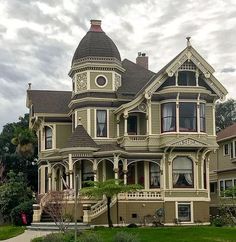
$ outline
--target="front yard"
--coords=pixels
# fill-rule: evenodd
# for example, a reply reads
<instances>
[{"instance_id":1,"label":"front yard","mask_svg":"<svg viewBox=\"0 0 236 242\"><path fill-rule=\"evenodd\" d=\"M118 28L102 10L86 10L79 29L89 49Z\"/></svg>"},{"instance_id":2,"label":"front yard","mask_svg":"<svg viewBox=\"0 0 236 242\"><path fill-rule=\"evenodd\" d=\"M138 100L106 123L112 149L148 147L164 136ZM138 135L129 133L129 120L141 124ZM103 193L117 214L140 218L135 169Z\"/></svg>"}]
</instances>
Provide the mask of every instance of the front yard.
<instances>
[{"instance_id":1,"label":"front yard","mask_svg":"<svg viewBox=\"0 0 236 242\"><path fill-rule=\"evenodd\" d=\"M24 227L20 227L8 225L9 226L0 226L0 241L3 240L4 240L14 237L23 233L25 229Z\"/></svg>"},{"instance_id":2,"label":"front yard","mask_svg":"<svg viewBox=\"0 0 236 242\"><path fill-rule=\"evenodd\" d=\"M98 229L94 231L88 231L84 233L95 233L97 237L100 237L102 242L113 242L115 234L122 231L129 233L136 234L140 242L236 242L236 228L231 228L201 227L168 227L163 228L114 228L110 229L106 228L102 229ZM58 242L65 241L70 242L74 240L58 240ZM40 242L44 240L32 240L36 242Z\"/></svg>"}]
</instances>

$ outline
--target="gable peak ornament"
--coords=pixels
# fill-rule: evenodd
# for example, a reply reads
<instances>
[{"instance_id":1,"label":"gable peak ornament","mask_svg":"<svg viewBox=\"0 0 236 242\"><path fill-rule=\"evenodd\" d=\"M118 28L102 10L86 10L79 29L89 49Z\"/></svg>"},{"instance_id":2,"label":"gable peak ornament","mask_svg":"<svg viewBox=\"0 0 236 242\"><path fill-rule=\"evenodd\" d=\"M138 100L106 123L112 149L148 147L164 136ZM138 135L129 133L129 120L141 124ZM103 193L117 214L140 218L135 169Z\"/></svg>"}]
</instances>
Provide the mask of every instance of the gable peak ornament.
<instances>
[{"instance_id":1,"label":"gable peak ornament","mask_svg":"<svg viewBox=\"0 0 236 242\"><path fill-rule=\"evenodd\" d=\"M189 35L187 38L186 36L187 43L187 47L190 47L191 46L191 42L190 41L191 37Z\"/></svg>"}]
</instances>

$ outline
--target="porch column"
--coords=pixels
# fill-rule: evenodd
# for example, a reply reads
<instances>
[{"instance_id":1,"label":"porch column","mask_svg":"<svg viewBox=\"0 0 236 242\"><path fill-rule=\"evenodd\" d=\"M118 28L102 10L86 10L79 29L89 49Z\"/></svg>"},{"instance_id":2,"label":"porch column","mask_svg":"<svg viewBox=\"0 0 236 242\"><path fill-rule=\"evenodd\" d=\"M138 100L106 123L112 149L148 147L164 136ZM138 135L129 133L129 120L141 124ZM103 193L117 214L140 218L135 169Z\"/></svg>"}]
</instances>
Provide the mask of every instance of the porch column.
<instances>
[{"instance_id":1,"label":"porch column","mask_svg":"<svg viewBox=\"0 0 236 242\"><path fill-rule=\"evenodd\" d=\"M120 119L118 116L116 121L117 125L117 137L121 136L120 135Z\"/></svg>"},{"instance_id":2,"label":"porch column","mask_svg":"<svg viewBox=\"0 0 236 242\"><path fill-rule=\"evenodd\" d=\"M144 188L145 190L149 189L149 162L145 161L144 162L144 180L145 178L144 183Z\"/></svg>"},{"instance_id":3,"label":"porch column","mask_svg":"<svg viewBox=\"0 0 236 242\"><path fill-rule=\"evenodd\" d=\"M69 172L67 170L66 175L66 184L69 188Z\"/></svg>"},{"instance_id":4,"label":"porch column","mask_svg":"<svg viewBox=\"0 0 236 242\"><path fill-rule=\"evenodd\" d=\"M127 136L128 135L127 126L128 113L127 110L124 114L124 135Z\"/></svg>"},{"instance_id":5,"label":"porch column","mask_svg":"<svg viewBox=\"0 0 236 242\"><path fill-rule=\"evenodd\" d=\"M69 185L70 189L73 189L73 165L72 154L69 154Z\"/></svg>"},{"instance_id":6,"label":"porch column","mask_svg":"<svg viewBox=\"0 0 236 242\"><path fill-rule=\"evenodd\" d=\"M113 167L114 173L114 178L117 179L118 179L118 174L119 168L118 170L119 156L118 155L114 155L114 159L113 157L114 161L114 169Z\"/></svg>"},{"instance_id":7,"label":"porch column","mask_svg":"<svg viewBox=\"0 0 236 242\"><path fill-rule=\"evenodd\" d=\"M161 167L160 174L160 188L164 190L165 190L166 185L165 182L165 160L164 156L161 160L161 164L160 169Z\"/></svg>"},{"instance_id":8,"label":"porch column","mask_svg":"<svg viewBox=\"0 0 236 242\"><path fill-rule=\"evenodd\" d=\"M127 164L127 159L125 159L123 163L123 167L124 179L124 185L128 184L127 183L127 171L128 173Z\"/></svg>"},{"instance_id":9,"label":"porch column","mask_svg":"<svg viewBox=\"0 0 236 242\"><path fill-rule=\"evenodd\" d=\"M97 161L98 160L94 159L93 164L93 169L94 177L94 181L97 181Z\"/></svg>"},{"instance_id":10,"label":"porch column","mask_svg":"<svg viewBox=\"0 0 236 242\"><path fill-rule=\"evenodd\" d=\"M197 107L197 132L200 133L200 104L198 100Z\"/></svg>"},{"instance_id":11,"label":"porch column","mask_svg":"<svg viewBox=\"0 0 236 242\"><path fill-rule=\"evenodd\" d=\"M52 171L51 164L49 164L48 167L48 191L50 192L52 189Z\"/></svg>"}]
</instances>

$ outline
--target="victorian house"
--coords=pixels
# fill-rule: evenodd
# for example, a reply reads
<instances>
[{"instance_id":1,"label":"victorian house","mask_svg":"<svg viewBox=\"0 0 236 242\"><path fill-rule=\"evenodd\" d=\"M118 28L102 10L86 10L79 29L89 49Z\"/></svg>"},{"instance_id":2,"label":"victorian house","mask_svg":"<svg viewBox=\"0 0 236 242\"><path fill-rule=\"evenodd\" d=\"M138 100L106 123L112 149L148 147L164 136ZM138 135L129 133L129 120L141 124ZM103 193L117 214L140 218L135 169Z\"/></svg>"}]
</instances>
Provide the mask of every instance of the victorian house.
<instances>
[{"instance_id":1,"label":"victorian house","mask_svg":"<svg viewBox=\"0 0 236 242\"><path fill-rule=\"evenodd\" d=\"M163 217L164 224L169 225L178 221L182 223L191 224L198 222L209 223L210 190L209 185L209 154L217 148L215 126L215 104L216 100L225 98L227 91L215 77L213 67L191 46L190 38L187 38L187 46L173 59L157 73L148 69L148 56L139 52L135 63L127 59L121 60L119 50L115 44L101 28L101 20L91 20L91 27L87 33L80 42L74 54L69 75L72 81L72 91L57 91L35 90L27 89L27 106L30 110L30 128L36 130L38 137L39 157L38 166L39 194L45 197L49 191L57 190L74 189L75 176L80 178L80 187L84 186L83 181L92 180L103 181L107 179L116 178L122 179L125 184L141 184L144 188L139 191L120 195L112 200L111 209L113 221L120 223L139 223L147 215L151 215L161 208L163 212ZM80 198L78 207L79 211L78 220L94 224L106 224L106 207L103 200L99 201L86 200ZM40 221L43 208L42 202L34 215L34 221Z\"/></svg>"}]
</instances>

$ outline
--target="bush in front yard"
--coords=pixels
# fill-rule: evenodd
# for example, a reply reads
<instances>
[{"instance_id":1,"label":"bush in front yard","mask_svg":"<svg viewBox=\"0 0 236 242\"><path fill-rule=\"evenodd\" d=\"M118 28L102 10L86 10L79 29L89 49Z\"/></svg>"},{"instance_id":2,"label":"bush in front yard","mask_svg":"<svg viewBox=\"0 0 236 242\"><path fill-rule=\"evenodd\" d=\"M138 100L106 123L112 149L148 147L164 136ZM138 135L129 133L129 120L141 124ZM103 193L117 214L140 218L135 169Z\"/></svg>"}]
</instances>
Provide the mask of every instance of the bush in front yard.
<instances>
[{"instance_id":1,"label":"bush in front yard","mask_svg":"<svg viewBox=\"0 0 236 242\"><path fill-rule=\"evenodd\" d=\"M32 221L33 211L33 201L31 200L24 202L20 204L14 208L12 210L10 214L11 220L14 225L23 225L21 217L21 214L24 213L26 214L27 222L28 226Z\"/></svg>"}]
</instances>

